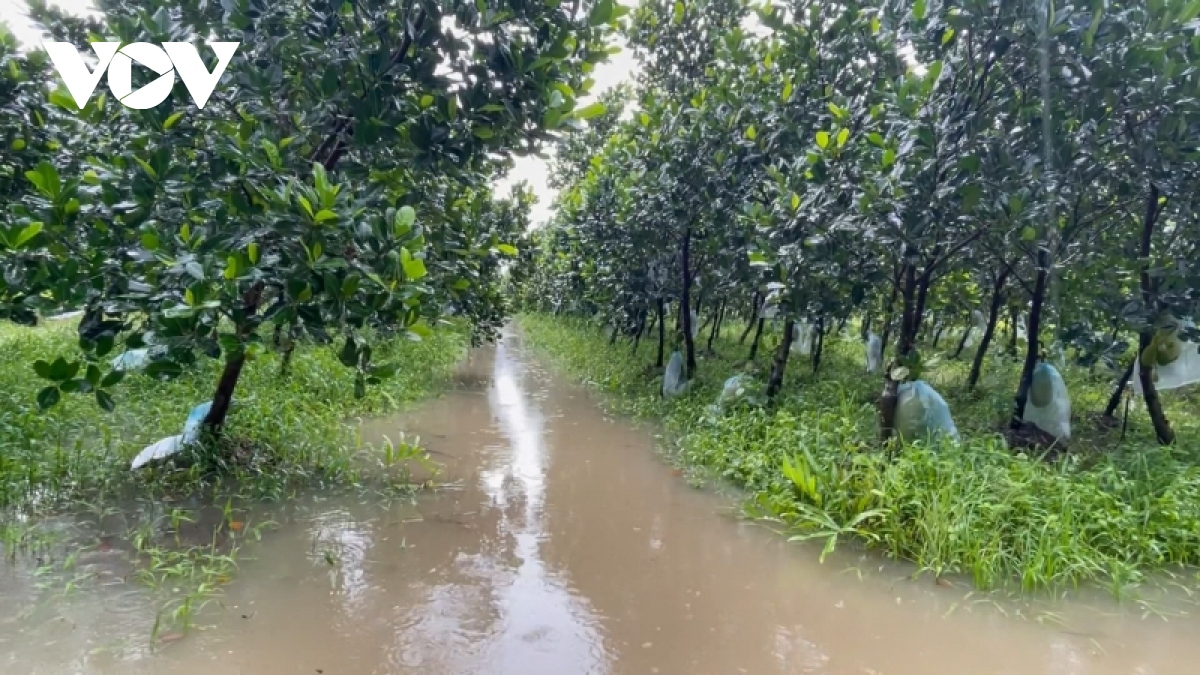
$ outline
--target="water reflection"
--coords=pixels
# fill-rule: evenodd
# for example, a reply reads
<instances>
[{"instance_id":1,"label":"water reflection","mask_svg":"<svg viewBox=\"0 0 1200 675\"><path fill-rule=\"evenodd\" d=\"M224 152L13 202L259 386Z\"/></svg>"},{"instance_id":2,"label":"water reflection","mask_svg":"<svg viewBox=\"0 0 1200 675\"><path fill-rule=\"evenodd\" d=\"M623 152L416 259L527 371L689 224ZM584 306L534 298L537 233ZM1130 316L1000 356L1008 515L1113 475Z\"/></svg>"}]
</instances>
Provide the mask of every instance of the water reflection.
<instances>
[{"instance_id":1,"label":"water reflection","mask_svg":"<svg viewBox=\"0 0 1200 675\"><path fill-rule=\"evenodd\" d=\"M520 513L503 512L500 529L515 538L514 552L519 562L513 582L502 590L498 599L505 627L488 651L494 672L594 673L606 671L605 651L595 618L586 603L573 595L566 585L565 575L550 573L540 554L541 543L547 536L544 520L545 480L549 459L545 441L545 417L539 405L528 398L519 381L519 363L503 341L496 348L489 404L508 443L507 452L497 453L491 466L481 471L481 484L495 503L506 504L510 496L523 506Z\"/></svg>"}]
</instances>

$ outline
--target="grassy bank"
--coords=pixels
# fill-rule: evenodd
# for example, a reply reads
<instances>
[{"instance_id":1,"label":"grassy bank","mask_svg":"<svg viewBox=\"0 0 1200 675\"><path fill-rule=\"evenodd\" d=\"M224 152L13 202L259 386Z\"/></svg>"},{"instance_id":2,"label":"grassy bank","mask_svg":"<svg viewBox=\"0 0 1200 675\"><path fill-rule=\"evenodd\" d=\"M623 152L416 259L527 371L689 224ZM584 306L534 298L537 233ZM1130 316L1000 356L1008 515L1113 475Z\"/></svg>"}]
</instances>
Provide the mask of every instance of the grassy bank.
<instances>
[{"instance_id":1,"label":"grassy bank","mask_svg":"<svg viewBox=\"0 0 1200 675\"><path fill-rule=\"evenodd\" d=\"M175 381L165 382L133 374L115 389L117 408L110 413L101 410L90 395L66 396L61 404L44 413L37 408L36 395L42 383L32 370L33 361L72 354L76 339L74 322L52 322L39 328L0 325L0 509L37 507L85 496L116 491L147 476L131 475L128 461L147 444L179 432L191 407L210 398L219 375L219 363L205 359ZM294 355L288 378L279 377L279 357L272 353L263 354L245 368L236 396L238 404L231 412L226 435L253 451L254 463L234 467L257 492L267 494L303 482L353 478L354 435L345 421L352 416L384 414L432 393L465 351L465 338L448 329L420 342L401 340L379 346L376 358L379 362L397 360L403 364L396 376L368 389L366 398L354 399L353 373L339 363L334 347L300 346ZM200 480L199 474L172 476L173 481Z\"/></svg>"},{"instance_id":2,"label":"grassy bank","mask_svg":"<svg viewBox=\"0 0 1200 675\"><path fill-rule=\"evenodd\" d=\"M828 549L849 538L939 574L965 574L983 589L1019 582L1024 588L1056 588L1086 582L1106 584L1118 595L1153 572L1193 575L1182 570L1200 563L1200 431L1195 398L1168 392L1168 412L1180 436L1175 449L1157 447L1143 412L1135 407L1125 441L1118 441L1119 432L1101 432L1088 415L1103 408L1110 383L1104 376L1069 367L1065 375L1073 400L1073 453L1055 463L1010 452L996 430L1009 410L1019 368L1011 358L992 356L978 392L965 392L968 362L943 359L925 377L946 397L963 438L961 444L910 445L889 458L876 448L875 404L882 382L864 373L862 344L852 339L830 340L818 376L804 360L793 358L778 408L771 413L750 399L720 411L714 407L724 379L737 372L747 352L732 328L715 345L715 353L700 359L698 379L684 397L667 401L660 399L661 375L653 367L656 343L646 341L635 354L628 343L612 344L599 328L577 320L533 315L520 318L527 341L577 376L611 394L622 411L664 421L680 459L749 490L749 511L784 521L798 538L824 539ZM766 365L773 343L767 343L758 360ZM746 389L760 391L761 377Z\"/></svg>"}]
</instances>

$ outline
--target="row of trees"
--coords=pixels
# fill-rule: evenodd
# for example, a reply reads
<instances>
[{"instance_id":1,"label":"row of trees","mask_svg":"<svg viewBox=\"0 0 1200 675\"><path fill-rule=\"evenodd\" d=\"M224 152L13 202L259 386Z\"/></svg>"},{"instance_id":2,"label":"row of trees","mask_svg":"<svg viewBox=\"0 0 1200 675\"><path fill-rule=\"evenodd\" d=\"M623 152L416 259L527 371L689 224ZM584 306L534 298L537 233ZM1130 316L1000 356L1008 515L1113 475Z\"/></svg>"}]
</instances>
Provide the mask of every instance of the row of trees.
<instances>
[{"instance_id":1,"label":"row of trees","mask_svg":"<svg viewBox=\"0 0 1200 675\"><path fill-rule=\"evenodd\" d=\"M146 111L126 108L100 88L83 110L78 110L40 49L21 52L10 35L0 35L0 319L29 323L52 308L81 308L79 354L29 365L47 381L38 402L50 407L66 392L87 392L108 409L121 374L107 368L113 354L151 341L165 348L146 369L151 376L171 377L205 355L224 363L206 425L220 429L243 367L261 349L290 350L301 339L331 343L357 375L357 393L405 364L375 362L367 336L404 334L417 339L447 314L470 319L476 340L491 337L508 308L500 292L501 269L527 225L532 197L523 187L499 196L490 187L519 154L603 111L600 106L576 107L591 85L589 73L611 53L606 41L622 10L611 2L412 0L399 3L381 0L99 0L100 20L74 18L33 0L31 15L48 35L90 55L92 40L196 43L211 70L214 60L204 40L238 40L242 44L204 110L197 110L179 81L167 103ZM158 75L135 71L134 91Z\"/></svg>"},{"instance_id":2,"label":"row of trees","mask_svg":"<svg viewBox=\"0 0 1200 675\"><path fill-rule=\"evenodd\" d=\"M879 405L882 436L892 434L898 384L921 375L920 335L937 340L948 325L969 326L973 310L985 318L969 382L974 388L1001 319L1024 321L1027 339L1019 387L1014 391L1012 425L1019 426L1034 368L1051 340L1073 345L1080 359L1126 358L1130 335L1146 349L1161 315L1192 315L1200 286L1196 205L1200 176L1200 2L1185 0L998 2L994 0L794 0L781 6L736 0L643 0L624 27L643 64L635 89L616 96L587 139L560 152L556 174L569 177L551 226L534 234L521 265L528 300L554 311L592 311L636 339L653 324L668 324L665 307L676 307L689 378L697 370L691 312L700 304L714 333L725 315L741 315L756 329L750 356L757 352L763 306L774 307L785 326L767 388L772 396L782 384L795 323L806 320L827 331L856 315L891 348ZM1170 444L1174 436L1155 393L1153 363L1128 364L1121 385L1138 376L1159 441Z\"/></svg>"}]
</instances>

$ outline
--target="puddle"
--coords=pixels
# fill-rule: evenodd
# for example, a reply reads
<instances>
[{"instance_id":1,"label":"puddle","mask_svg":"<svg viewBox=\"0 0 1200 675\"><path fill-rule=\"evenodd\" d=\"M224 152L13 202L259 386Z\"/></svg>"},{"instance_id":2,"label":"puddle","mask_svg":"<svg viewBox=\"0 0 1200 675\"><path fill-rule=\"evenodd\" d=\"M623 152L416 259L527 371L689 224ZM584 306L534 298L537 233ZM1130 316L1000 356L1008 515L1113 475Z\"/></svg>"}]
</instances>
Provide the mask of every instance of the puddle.
<instances>
[{"instance_id":1,"label":"puddle","mask_svg":"<svg viewBox=\"0 0 1200 675\"><path fill-rule=\"evenodd\" d=\"M452 392L403 419L369 422L362 431L366 441L417 434L445 469L439 479L451 487L410 501L365 503L357 496L309 496L254 515L281 524L245 550L235 582L197 617L198 626L181 639L151 650L154 605L104 549L81 554L78 566L93 573L87 590L41 604L29 565L0 562L0 672L40 674L205 675L573 674L578 673L920 675L962 674L1167 675L1193 673L1200 653L1195 615L1142 618L1142 608L1097 597L1068 604L1024 601L996 607L960 583L950 588L905 578L905 569L859 553L839 552L818 564L815 549L789 545L761 527L731 518L728 500L690 487L656 457L652 433L605 415L585 390L551 374L509 334L497 347L475 351Z\"/></svg>"}]
</instances>

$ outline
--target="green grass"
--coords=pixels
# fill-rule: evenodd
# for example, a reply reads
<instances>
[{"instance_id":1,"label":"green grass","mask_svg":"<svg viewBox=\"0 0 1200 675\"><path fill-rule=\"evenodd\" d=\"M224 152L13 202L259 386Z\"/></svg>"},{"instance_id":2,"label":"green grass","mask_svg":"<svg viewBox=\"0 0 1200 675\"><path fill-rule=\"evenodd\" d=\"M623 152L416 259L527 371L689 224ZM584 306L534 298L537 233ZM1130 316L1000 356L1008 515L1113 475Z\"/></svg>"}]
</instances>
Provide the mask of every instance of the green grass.
<instances>
[{"instance_id":1,"label":"green grass","mask_svg":"<svg viewBox=\"0 0 1200 675\"><path fill-rule=\"evenodd\" d=\"M118 541L132 580L141 582L158 608L151 639L169 641L193 624L195 615L233 579L242 549L274 524L250 521L254 501L284 498L304 489L369 487L374 495L412 494L414 487L407 483L407 460L421 457L419 449L402 441L379 448L364 448L355 430L354 417L386 415L436 392L466 351L466 332L451 326L418 343L402 339L375 345L375 362L400 362L398 373L355 400L353 373L339 362L335 346L298 346L287 378L279 377L280 356L263 353L244 368L221 447L202 449L200 461L187 467L163 466L131 473L128 463L146 444L180 432L190 408L211 397L220 372L218 362L206 359L174 381L164 382L133 373L114 389L118 407L105 413L89 395L67 395L59 405L43 413L35 402L42 383L31 368L35 360L76 354L75 322L63 321L32 328L0 323L0 558L33 565L44 597L52 600L96 581L72 569L80 551ZM183 500L200 506L194 509L171 508ZM237 461L223 461L233 449Z\"/></svg>"},{"instance_id":2,"label":"green grass","mask_svg":"<svg viewBox=\"0 0 1200 675\"><path fill-rule=\"evenodd\" d=\"M876 445L875 405L883 380L864 374L863 344L854 339L830 340L819 375L813 376L809 362L792 359L780 402L772 412L751 397L722 411L713 406L725 378L739 371L748 349L737 344L734 326L715 345L716 354L700 358L697 381L683 398L660 399L661 376L653 367L655 341L644 343L635 355L627 342L610 346L601 329L578 320L528 315L519 320L528 341L578 377L607 392L622 411L663 421L673 441L671 450L683 462L746 489L748 513L783 521L796 539L823 539L827 550L846 540L859 542L938 574L964 574L985 590L1017 583L1025 589L1060 589L1084 583L1104 584L1119 596L1154 573L1192 576L1190 568L1200 563L1200 431L1195 395L1167 392L1168 413L1180 437L1174 449L1157 447L1143 409L1133 406L1128 435L1100 431L1089 414L1102 410L1111 386L1106 375L1068 366L1064 375L1073 396L1073 452L1053 463L1009 451L998 432L1009 411L1020 365L1012 357L990 356L978 394L965 391L968 362L943 358L924 375L947 399L963 439L960 444L911 444L889 456ZM774 338L758 356L764 367L773 352ZM747 389L759 392L761 377Z\"/></svg>"},{"instance_id":3,"label":"green grass","mask_svg":"<svg viewBox=\"0 0 1200 675\"><path fill-rule=\"evenodd\" d=\"M35 396L42 383L32 370L33 361L76 353L73 322L60 322L37 328L0 325L0 508L23 508L125 489L155 473L131 474L128 461L146 445L163 437L179 433L191 407L212 397L221 364L206 358L183 376L168 383L133 374L114 390L118 406L112 414L102 411L88 395L67 395L59 405L44 413L37 408ZM296 350L288 378L279 377L279 356L268 352L247 364L235 394L238 404L230 413L226 436L253 450L254 463L232 467L237 477L267 496L293 485L354 478L356 442L347 418L385 414L432 393L465 351L465 338L459 331L445 330L424 341L395 340L377 347L376 362L396 360L403 364L398 373L360 399L353 398L353 373L339 363L334 346L303 345ZM171 475L177 489L187 490L206 476L194 472Z\"/></svg>"}]
</instances>

